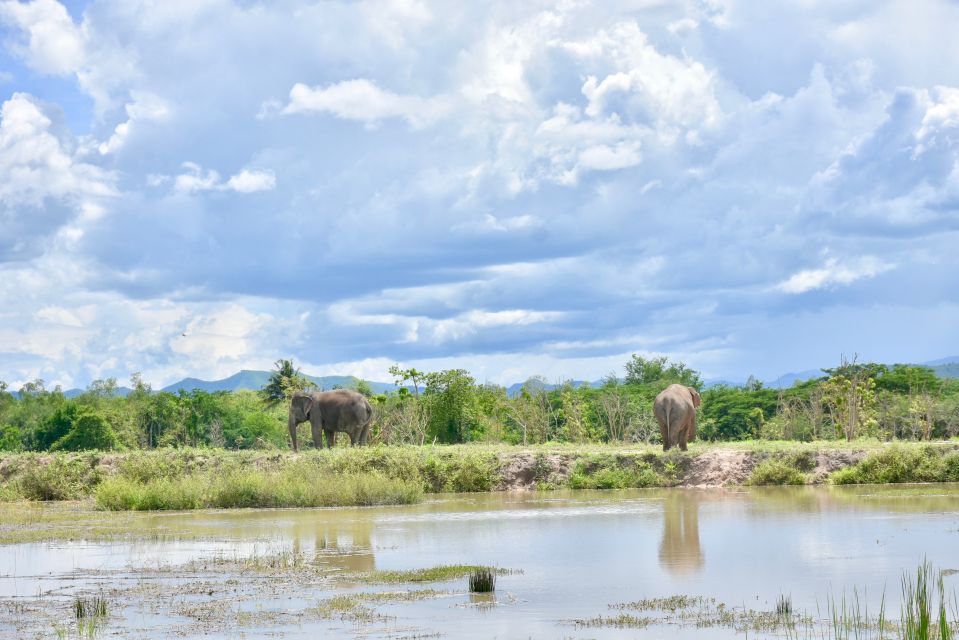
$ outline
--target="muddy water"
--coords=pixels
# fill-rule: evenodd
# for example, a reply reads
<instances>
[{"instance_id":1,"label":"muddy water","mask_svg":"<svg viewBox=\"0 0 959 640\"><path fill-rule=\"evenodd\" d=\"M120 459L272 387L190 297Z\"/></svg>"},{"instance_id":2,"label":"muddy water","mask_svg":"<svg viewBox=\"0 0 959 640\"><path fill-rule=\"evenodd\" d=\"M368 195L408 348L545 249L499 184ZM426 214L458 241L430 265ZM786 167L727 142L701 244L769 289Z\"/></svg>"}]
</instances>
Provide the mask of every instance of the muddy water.
<instances>
[{"instance_id":1,"label":"muddy water","mask_svg":"<svg viewBox=\"0 0 959 640\"><path fill-rule=\"evenodd\" d=\"M96 514L99 519L121 518L129 536L108 541L19 543L0 546L0 637L57 637L57 631L72 633L70 608L76 595L105 594L110 602L109 616L100 627L99 637L382 637L567 638L671 637L677 635L678 621L655 622L645 629L579 625L575 622L622 613L610 605L679 594L711 597L733 609L771 610L780 594L790 594L795 610L823 611L828 595L854 589L876 609L885 589L887 610L898 607L900 575L927 558L940 569L959 569L959 485L903 487L754 489L750 490L658 490L441 496L414 507L298 510L249 510L156 514ZM518 572L499 576L494 600L468 595L465 578L426 584L371 584L369 572L423 568L447 564L493 565ZM336 595L435 589L429 597L364 605L366 614L324 611L316 605ZM697 628L692 618L682 625L682 637L743 637L744 630L721 624ZM301 558L291 566L271 566L278 558ZM946 588L959 587L959 575L949 575ZM775 632L749 631L749 637L774 636Z\"/></svg>"}]
</instances>

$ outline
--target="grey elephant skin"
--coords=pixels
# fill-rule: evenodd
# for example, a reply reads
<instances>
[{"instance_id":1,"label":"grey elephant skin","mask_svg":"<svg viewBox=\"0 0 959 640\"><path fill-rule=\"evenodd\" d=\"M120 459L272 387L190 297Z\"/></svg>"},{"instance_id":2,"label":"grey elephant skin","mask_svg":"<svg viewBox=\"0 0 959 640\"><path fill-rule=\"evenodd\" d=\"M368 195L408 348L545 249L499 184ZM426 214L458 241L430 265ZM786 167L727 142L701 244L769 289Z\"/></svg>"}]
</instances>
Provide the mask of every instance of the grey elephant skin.
<instances>
[{"instance_id":1,"label":"grey elephant skin","mask_svg":"<svg viewBox=\"0 0 959 640\"><path fill-rule=\"evenodd\" d=\"M299 450L296 434L297 424L310 420L313 443L316 448L322 448L321 431L325 437L327 446L332 448L335 441L335 432L345 432L349 436L352 445L368 443L370 426L373 411L371 406L363 395L352 390L338 389L337 390L314 392L295 392L291 399L288 424L294 452Z\"/></svg>"},{"instance_id":2,"label":"grey elephant skin","mask_svg":"<svg viewBox=\"0 0 959 640\"><path fill-rule=\"evenodd\" d=\"M660 426L664 451L677 444L681 450L687 451L687 443L695 439L696 433L696 409L701 403L701 396L695 388L677 384L672 384L655 397L653 408L655 417Z\"/></svg>"}]
</instances>

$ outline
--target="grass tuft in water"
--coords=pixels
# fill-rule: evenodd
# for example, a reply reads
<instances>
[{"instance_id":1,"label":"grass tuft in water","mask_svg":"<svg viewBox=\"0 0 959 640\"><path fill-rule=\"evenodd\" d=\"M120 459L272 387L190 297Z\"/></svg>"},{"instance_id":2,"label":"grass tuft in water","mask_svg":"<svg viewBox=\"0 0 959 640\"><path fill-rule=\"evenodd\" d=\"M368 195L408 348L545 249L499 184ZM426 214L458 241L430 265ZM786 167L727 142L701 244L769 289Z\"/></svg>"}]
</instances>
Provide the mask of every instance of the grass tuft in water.
<instances>
[{"instance_id":1,"label":"grass tuft in water","mask_svg":"<svg viewBox=\"0 0 959 640\"><path fill-rule=\"evenodd\" d=\"M791 616L793 612L793 608L791 596L780 595L777 600L775 612L778 616L785 617Z\"/></svg>"},{"instance_id":2,"label":"grass tuft in water","mask_svg":"<svg viewBox=\"0 0 959 640\"><path fill-rule=\"evenodd\" d=\"M90 618L101 618L107 616L107 602L104 597L98 595L89 600L78 597L75 598L73 607L74 615L77 620L84 620Z\"/></svg>"},{"instance_id":3,"label":"grass tuft in water","mask_svg":"<svg viewBox=\"0 0 959 640\"><path fill-rule=\"evenodd\" d=\"M481 568L472 571L469 576L469 590L473 593L490 593L495 591L495 585L496 579L495 572L489 568Z\"/></svg>"},{"instance_id":4,"label":"grass tuft in water","mask_svg":"<svg viewBox=\"0 0 959 640\"><path fill-rule=\"evenodd\" d=\"M901 629L903 640L951 640L954 636L952 626L948 617L946 605L947 601L943 580L942 572L934 570L929 562L925 561L918 567L914 581L907 573L902 576L903 607Z\"/></svg>"}]
</instances>

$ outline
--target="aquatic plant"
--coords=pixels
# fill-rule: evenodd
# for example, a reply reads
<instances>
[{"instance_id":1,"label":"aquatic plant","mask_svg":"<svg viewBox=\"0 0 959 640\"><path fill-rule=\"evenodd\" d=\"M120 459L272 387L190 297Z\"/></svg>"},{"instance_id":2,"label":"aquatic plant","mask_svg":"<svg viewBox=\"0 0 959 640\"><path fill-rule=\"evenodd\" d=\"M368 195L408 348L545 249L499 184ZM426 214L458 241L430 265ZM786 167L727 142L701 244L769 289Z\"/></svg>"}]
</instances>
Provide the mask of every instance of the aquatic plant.
<instances>
[{"instance_id":1,"label":"aquatic plant","mask_svg":"<svg viewBox=\"0 0 959 640\"><path fill-rule=\"evenodd\" d=\"M781 595L777 598L776 608L775 610L777 615L782 616L792 616L793 610L791 596Z\"/></svg>"},{"instance_id":2,"label":"aquatic plant","mask_svg":"<svg viewBox=\"0 0 959 640\"><path fill-rule=\"evenodd\" d=\"M489 568L481 568L471 571L469 577L469 590L473 593L490 593L495 591L495 585L496 579L495 572Z\"/></svg>"}]
</instances>

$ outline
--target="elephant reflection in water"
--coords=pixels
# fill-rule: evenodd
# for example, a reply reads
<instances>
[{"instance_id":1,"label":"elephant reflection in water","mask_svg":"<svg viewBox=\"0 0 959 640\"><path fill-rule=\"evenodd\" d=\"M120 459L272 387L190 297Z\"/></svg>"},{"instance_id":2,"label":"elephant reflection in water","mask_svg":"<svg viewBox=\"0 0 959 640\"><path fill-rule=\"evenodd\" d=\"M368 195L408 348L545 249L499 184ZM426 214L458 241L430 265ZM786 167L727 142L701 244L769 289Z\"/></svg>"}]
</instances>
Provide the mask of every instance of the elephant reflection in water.
<instances>
[{"instance_id":1,"label":"elephant reflection in water","mask_svg":"<svg viewBox=\"0 0 959 640\"><path fill-rule=\"evenodd\" d=\"M695 573L704 566L704 558L700 545L698 522L698 513L700 497L697 492L673 489L668 491L664 503L662 540L659 549L659 560L664 569L676 574Z\"/></svg>"},{"instance_id":2,"label":"elephant reflection in water","mask_svg":"<svg viewBox=\"0 0 959 640\"><path fill-rule=\"evenodd\" d=\"M312 545L318 562L327 567L350 573L361 573L375 570L375 559L371 542L372 523L361 521L346 522L297 522L293 531L293 551L300 552L305 544Z\"/></svg>"}]
</instances>

